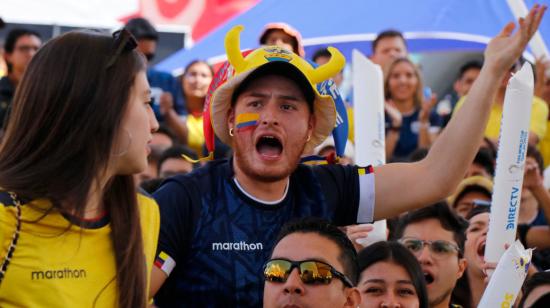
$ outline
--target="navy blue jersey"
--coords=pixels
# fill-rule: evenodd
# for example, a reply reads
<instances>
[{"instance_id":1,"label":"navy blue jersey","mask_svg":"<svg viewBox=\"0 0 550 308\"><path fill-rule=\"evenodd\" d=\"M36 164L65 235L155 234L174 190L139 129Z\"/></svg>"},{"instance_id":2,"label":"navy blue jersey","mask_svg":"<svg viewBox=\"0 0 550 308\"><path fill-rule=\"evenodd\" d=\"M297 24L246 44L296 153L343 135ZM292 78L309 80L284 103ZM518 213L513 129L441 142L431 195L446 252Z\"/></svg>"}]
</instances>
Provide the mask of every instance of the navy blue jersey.
<instances>
[{"instance_id":1,"label":"navy blue jersey","mask_svg":"<svg viewBox=\"0 0 550 308\"><path fill-rule=\"evenodd\" d=\"M262 303L263 287L262 267L269 257L277 236L283 224L294 218L314 216L327 219L338 225L345 225L372 220L374 197L374 179L370 168L337 165L317 166L300 165L291 176L285 198L277 204L265 204L253 199L240 189L234 179L232 160L213 161L192 173L168 179L154 195L161 209L161 226L156 265L170 275L155 298L156 305L163 307L260 307ZM359 190L370 192L360 198Z\"/></svg>"},{"instance_id":2,"label":"navy blue jersey","mask_svg":"<svg viewBox=\"0 0 550 308\"><path fill-rule=\"evenodd\" d=\"M417 108L414 112L408 115L403 115L399 138L392 155L391 161L407 161L409 157L418 147L418 143L420 127L420 123L418 119L421 110ZM430 114L429 121L430 125L429 132L438 133L443 123L442 118L433 110ZM386 113L385 120L386 128L391 127L391 119Z\"/></svg>"}]
</instances>

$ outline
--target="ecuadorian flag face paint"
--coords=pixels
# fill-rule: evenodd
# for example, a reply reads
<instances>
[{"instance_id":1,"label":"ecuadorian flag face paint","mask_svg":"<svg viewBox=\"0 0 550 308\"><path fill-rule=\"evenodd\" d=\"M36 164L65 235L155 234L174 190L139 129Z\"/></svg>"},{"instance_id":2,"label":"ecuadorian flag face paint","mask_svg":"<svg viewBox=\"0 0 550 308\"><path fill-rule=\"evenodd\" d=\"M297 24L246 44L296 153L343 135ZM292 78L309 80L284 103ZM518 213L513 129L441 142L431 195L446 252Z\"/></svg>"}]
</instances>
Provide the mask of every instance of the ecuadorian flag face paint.
<instances>
[{"instance_id":1,"label":"ecuadorian flag face paint","mask_svg":"<svg viewBox=\"0 0 550 308\"><path fill-rule=\"evenodd\" d=\"M236 131L239 132L250 129L254 129L259 124L259 120L260 116L258 113L243 113L236 116Z\"/></svg>"}]
</instances>

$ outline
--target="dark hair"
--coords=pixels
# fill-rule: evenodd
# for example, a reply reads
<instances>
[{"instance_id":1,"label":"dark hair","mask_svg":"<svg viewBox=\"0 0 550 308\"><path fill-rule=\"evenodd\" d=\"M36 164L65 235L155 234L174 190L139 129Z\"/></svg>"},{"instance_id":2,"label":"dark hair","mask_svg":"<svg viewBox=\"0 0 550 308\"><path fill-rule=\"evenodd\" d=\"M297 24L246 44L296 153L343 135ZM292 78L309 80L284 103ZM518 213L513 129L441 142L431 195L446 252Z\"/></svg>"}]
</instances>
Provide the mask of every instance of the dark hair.
<instances>
[{"instance_id":1,"label":"dark hair","mask_svg":"<svg viewBox=\"0 0 550 308\"><path fill-rule=\"evenodd\" d=\"M135 18L129 20L126 24L124 28L128 30L137 40L143 39L147 39L151 40L158 41L158 32L154 27L148 20L144 18L139 17Z\"/></svg>"},{"instance_id":2,"label":"dark hair","mask_svg":"<svg viewBox=\"0 0 550 308\"><path fill-rule=\"evenodd\" d=\"M0 149L0 186L7 191L12 191L22 198L32 200L45 197L53 203L49 212L69 213L82 218L93 185L98 185L99 175L105 172L112 157L116 137L121 129L121 121L128 107L130 92L137 74L145 69L144 59L137 51L118 48L111 37L94 32L84 31L73 31L54 38L43 46L32 59L14 97L12 113ZM110 216L111 236L117 272L116 279L118 294L119 307L145 307L147 278L137 198L132 175L116 175L106 183L101 200Z\"/></svg>"},{"instance_id":3,"label":"dark hair","mask_svg":"<svg viewBox=\"0 0 550 308\"><path fill-rule=\"evenodd\" d=\"M379 33L372 43L372 51L374 55L374 53L379 42L384 39L389 38L394 38L396 37L401 38L405 46L407 46L406 41L402 33L399 31L393 29L389 29Z\"/></svg>"},{"instance_id":4,"label":"dark hair","mask_svg":"<svg viewBox=\"0 0 550 308\"><path fill-rule=\"evenodd\" d=\"M480 62L475 60L473 61L469 61L464 64L460 67L458 77L457 79L461 79L467 71L472 69L481 70L483 64Z\"/></svg>"},{"instance_id":5,"label":"dark hair","mask_svg":"<svg viewBox=\"0 0 550 308\"><path fill-rule=\"evenodd\" d=\"M408 63L413 69L415 75L417 79L417 87L416 87L413 99L415 108L419 108L422 106L423 96L423 81L421 73L417 66L409 59L405 57L401 57L403 58L398 58L392 61L384 67L384 89L385 99L387 100L392 98L392 95L390 91L389 84L390 76L396 65L403 62Z\"/></svg>"},{"instance_id":6,"label":"dark hair","mask_svg":"<svg viewBox=\"0 0 550 308\"><path fill-rule=\"evenodd\" d=\"M453 233L453 237L460 249L458 254L461 259L464 253L464 246L466 237L465 235L465 231L468 225L468 222L459 216L452 212L446 202L442 201L429 206L410 212L401 218L396 234L397 238L401 238L406 228L409 224L416 223L430 219L435 219L439 221L444 229Z\"/></svg>"},{"instance_id":7,"label":"dark hair","mask_svg":"<svg viewBox=\"0 0 550 308\"><path fill-rule=\"evenodd\" d=\"M527 153L527 157L531 157L535 159L539 168L540 175L543 175L544 169L544 165L543 158L540 152L536 147L537 146L529 145L528 144Z\"/></svg>"},{"instance_id":8,"label":"dark hair","mask_svg":"<svg viewBox=\"0 0 550 308\"><path fill-rule=\"evenodd\" d=\"M21 28L15 28L8 32L5 42L4 47L5 52L9 53L13 53L17 40L23 36L34 36L38 38L42 38L38 32L32 30Z\"/></svg>"},{"instance_id":9,"label":"dark hair","mask_svg":"<svg viewBox=\"0 0 550 308\"><path fill-rule=\"evenodd\" d=\"M196 59L192 61L185 66L183 75L185 75L191 67L195 65L196 64L201 63L199 64L204 64L209 68L211 73L212 73L212 77L214 75L214 71L211 65L207 62L203 60L197 59Z\"/></svg>"},{"instance_id":10,"label":"dark hair","mask_svg":"<svg viewBox=\"0 0 550 308\"><path fill-rule=\"evenodd\" d=\"M493 158L489 149L485 148L480 148L477 153L473 161L473 163L477 164L481 166L492 176L494 176L495 162Z\"/></svg>"},{"instance_id":11,"label":"dark hair","mask_svg":"<svg viewBox=\"0 0 550 308\"><path fill-rule=\"evenodd\" d=\"M318 58L325 57L331 58L331 55L327 48L321 48L317 50L316 50L314 54L313 53L312 61L315 62Z\"/></svg>"},{"instance_id":12,"label":"dark hair","mask_svg":"<svg viewBox=\"0 0 550 308\"><path fill-rule=\"evenodd\" d=\"M484 149L489 154L493 161L495 161L497 156L497 150L496 146L493 142L492 140L485 136L484 138L483 136L483 140L487 145L487 147L485 147L481 146L480 149Z\"/></svg>"},{"instance_id":13,"label":"dark hair","mask_svg":"<svg viewBox=\"0 0 550 308\"><path fill-rule=\"evenodd\" d=\"M164 180L163 178L153 178L155 179L151 179L143 181L139 184L140 188L144 190L145 192L149 194L153 194L161 185Z\"/></svg>"},{"instance_id":14,"label":"dark hair","mask_svg":"<svg viewBox=\"0 0 550 308\"><path fill-rule=\"evenodd\" d=\"M309 108L310 113L313 113L313 103L315 99L315 94L310 83L302 73L294 66L284 62L278 61L274 61L261 66L255 70L241 82L241 83L233 92L231 100L231 106L234 107L237 100L240 95L247 90L251 83L256 80L265 76L275 75L284 77L295 83L302 92Z\"/></svg>"},{"instance_id":15,"label":"dark hair","mask_svg":"<svg viewBox=\"0 0 550 308\"><path fill-rule=\"evenodd\" d=\"M174 134L170 129L169 127L168 127L164 124L160 124L158 130L155 131L155 134L160 134L168 136L172 141L172 143L174 143L176 142L176 138Z\"/></svg>"},{"instance_id":16,"label":"dark hair","mask_svg":"<svg viewBox=\"0 0 550 308\"><path fill-rule=\"evenodd\" d=\"M476 192L484 194L484 195L490 199L492 198L492 193L482 186L475 184L470 184L472 185L468 185L455 197L454 202L451 206L454 210L458 205L459 201L467 194L472 192Z\"/></svg>"},{"instance_id":17,"label":"dark hair","mask_svg":"<svg viewBox=\"0 0 550 308\"><path fill-rule=\"evenodd\" d=\"M385 261L399 265L405 270L410 277L419 300L419 307L424 308L428 308L428 298L426 284L423 272L419 263L415 256L404 246L397 242L389 242L381 241L368 246L359 252L358 259L360 278L364 270L377 263Z\"/></svg>"},{"instance_id":18,"label":"dark hair","mask_svg":"<svg viewBox=\"0 0 550 308\"><path fill-rule=\"evenodd\" d=\"M466 218L468 221L472 219L475 216L484 213L490 213L491 211L491 207L489 206L475 206L467 213Z\"/></svg>"},{"instance_id":19,"label":"dark hair","mask_svg":"<svg viewBox=\"0 0 550 308\"><path fill-rule=\"evenodd\" d=\"M40 39L41 39L41 37L39 33L35 31L23 28L15 28L8 32L4 46L4 48L5 52L11 54L14 50L17 42L21 37L26 36L34 36ZM12 64L7 61L6 59L6 64L8 69L8 73L11 73L13 68L12 69Z\"/></svg>"},{"instance_id":20,"label":"dark hair","mask_svg":"<svg viewBox=\"0 0 550 308\"><path fill-rule=\"evenodd\" d=\"M550 285L550 272L546 271L547 272L538 272L532 275L524 284L522 288L523 294L518 306L519 308L523 308L526 300L529 294L535 289L540 286L546 285ZM549 297L548 299L549 293L544 296L546 302L550 301ZM542 305L538 306L531 306L534 307L542 307Z\"/></svg>"},{"instance_id":21,"label":"dark hair","mask_svg":"<svg viewBox=\"0 0 550 308\"><path fill-rule=\"evenodd\" d=\"M338 258L344 269L344 274L349 278L353 285L357 285L358 279L358 274L357 253L347 235L335 226L323 219L313 217L309 217L289 222L283 226L274 245L274 247L284 238L289 235L295 233L315 233L335 243L340 248L340 253Z\"/></svg>"},{"instance_id":22,"label":"dark hair","mask_svg":"<svg viewBox=\"0 0 550 308\"><path fill-rule=\"evenodd\" d=\"M176 158L179 159L183 159L182 155L186 155L188 157L192 159L198 159L197 154L186 146L180 145L175 145L165 150L160 156L160 157L158 161L158 173L160 176L160 172L162 164L168 159ZM194 163L193 166L194 168Z\"/></svg>"}]
</instances>

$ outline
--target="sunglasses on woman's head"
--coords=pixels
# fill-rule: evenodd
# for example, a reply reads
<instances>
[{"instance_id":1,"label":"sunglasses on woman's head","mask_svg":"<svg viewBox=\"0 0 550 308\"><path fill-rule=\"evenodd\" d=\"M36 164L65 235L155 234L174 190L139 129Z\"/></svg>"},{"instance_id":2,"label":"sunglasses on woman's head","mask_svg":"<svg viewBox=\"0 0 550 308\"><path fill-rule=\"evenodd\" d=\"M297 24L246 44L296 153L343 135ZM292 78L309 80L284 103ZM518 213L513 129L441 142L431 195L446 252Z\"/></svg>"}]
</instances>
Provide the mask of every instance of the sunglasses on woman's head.
<instances>
[{"instance_id":1,"label":"sunglasses on woman's head","mask_svg":"<svg viewBox=\"0 0 550 308\"><path fill-rule=\"evenodd\" d=\"M298 269L301 280L304 284L330 284L333 278L335 277L339 279L348 287L353 287L352 282L342 273L338 271L333 267L325 262L314 260L292 261L284 259L272 259L265 264L264 269L264 277L266 281L273 282L278 282L282 283L286 281L294 268Z\"/></svg>"}]
</instances>

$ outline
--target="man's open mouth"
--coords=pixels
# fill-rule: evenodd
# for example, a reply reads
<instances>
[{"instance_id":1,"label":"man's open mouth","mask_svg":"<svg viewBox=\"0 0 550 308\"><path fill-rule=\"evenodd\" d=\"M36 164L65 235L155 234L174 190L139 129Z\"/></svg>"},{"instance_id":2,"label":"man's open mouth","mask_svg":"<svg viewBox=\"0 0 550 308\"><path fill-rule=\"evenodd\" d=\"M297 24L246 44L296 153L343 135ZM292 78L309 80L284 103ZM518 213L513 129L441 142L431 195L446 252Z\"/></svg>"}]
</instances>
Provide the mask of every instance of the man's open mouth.
<instances>
[{"instance_id":1,"label":"man's open mouth","mask_svg":"<svg viewBox=\"0 0 550 308\"><path fill-rule=\"evenodd\" d=\"M478 245L477 250L477 254L480 259L484 260L484 256L486 244L486 241L484 240Z\"/></svg>"},{"instance_id":2,"label":"man's open mouth","mask_svg":"<svg viewBox=\"0 0 550 308\"><path fill-rule=\"evenodd\" d=\"M256 144L256 149L259 154L265 157L270 158L278 158L281 154L283 150L283 146L280 140L276 136L270 135L262 135L258 140Z\"/></svg>"},{"instance_id":3,"label":"man's open mouth","mask_svg":"<svg viewBox=\"0 0 550 308\"><path fill-rule=\"evenodd\" d=\"M424 272L424 277L427 285L428 285L434 282L434 278L432 274L427 272Z\"/></svg>"}]
</instances>

